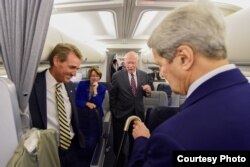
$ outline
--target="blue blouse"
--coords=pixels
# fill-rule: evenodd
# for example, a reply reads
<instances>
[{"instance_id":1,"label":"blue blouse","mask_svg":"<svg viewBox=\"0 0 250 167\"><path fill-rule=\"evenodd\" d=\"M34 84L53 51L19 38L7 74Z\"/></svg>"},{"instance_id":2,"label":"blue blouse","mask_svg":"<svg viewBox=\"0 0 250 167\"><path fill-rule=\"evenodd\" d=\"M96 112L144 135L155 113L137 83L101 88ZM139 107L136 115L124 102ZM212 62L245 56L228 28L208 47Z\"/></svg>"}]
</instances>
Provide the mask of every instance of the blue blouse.
<instances>
[{"instance_id":1,"label":"blue blouse","mask_svg":"<svg viewBox=\"0 0 250 167\"><path fill-rule=\"evenodd\" d=\"M98 83L97 93L99 93L95 96L93 96L90 91L89 89L90 87L90 81L88 80L84 80L86 81L80 81L77 87L76 94L76 104L78 108L87 108L87 106L85 104L88 102L94 103L99 111L100 112L100 116L103 117L104 113L103 112L102 104L105 96L106 87L104 84L100 83Z\"/></svg>"}]
</instances>

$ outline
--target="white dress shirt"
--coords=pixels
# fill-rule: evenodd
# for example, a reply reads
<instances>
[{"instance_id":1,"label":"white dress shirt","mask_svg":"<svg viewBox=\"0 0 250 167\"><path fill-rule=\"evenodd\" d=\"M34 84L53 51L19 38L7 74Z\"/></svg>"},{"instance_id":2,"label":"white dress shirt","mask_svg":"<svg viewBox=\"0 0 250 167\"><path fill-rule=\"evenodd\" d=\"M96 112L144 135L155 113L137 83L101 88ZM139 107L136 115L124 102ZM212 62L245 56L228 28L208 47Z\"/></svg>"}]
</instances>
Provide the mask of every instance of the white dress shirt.
<instances>
[{"instance_id":1,"label":"white dress shirt","mask_svg":"<svg viewBox=\"0 0 250 167\"><path fill-rule=\"evenodd\" d=\"M138 84L137 83L137 79L136 72L133 73L136 85L136 89ZM128 73L130 85L131 85L131 77L132 79L131 73Z\"/></svg>"},{"instance_id":2,"label":"white dress shirt","mask_svg":"<svg viewBox=\"0 0 250 167\"><path fill-rule=\"evenodd\" d=\"M47 89L46 87L47 101L47 129L51 128L57 130L57 131L59 135L59 126L58 115L56 99L55 95L56 87L57 82L54 77L50 74L49 70L47 70L45 76L46 74L46 83ZM71 113L72 115L71 105L67 92L63 83L61 83L62 88L61 92L64 99L64 103L67 119L70 128L71 134L71 138L73 138L74 134L71 123Z\"/></svg>"}]
</instances>

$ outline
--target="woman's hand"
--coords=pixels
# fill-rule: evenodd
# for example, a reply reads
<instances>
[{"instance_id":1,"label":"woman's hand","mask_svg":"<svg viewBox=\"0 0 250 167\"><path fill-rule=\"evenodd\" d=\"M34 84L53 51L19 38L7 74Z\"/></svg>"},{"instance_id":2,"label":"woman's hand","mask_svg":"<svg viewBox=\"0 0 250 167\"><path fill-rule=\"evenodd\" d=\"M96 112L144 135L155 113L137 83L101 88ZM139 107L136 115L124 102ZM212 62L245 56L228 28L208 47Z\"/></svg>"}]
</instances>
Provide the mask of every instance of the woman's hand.
<instances>
[{"instance_id":1,"label":"woman's hand","mask_svg":"<svg viewBox=\"0 0 250 167\"><path fill-rule=\"evenodd\" d=\"M87 102L85 105L90 109L95 109L96 107L97 106L93 103Z\"/></svg>"},{"instance_id":2,"label":"woman's hand","mask_svg":"<svg viewBox=\"0 0 250 167\"><path fill-rule=\"evenodd\" d=\"M98 92L97 93L98 84L99 86L98 82L94 82L92 86L93 86L93 92L94 96L96 96Z\"/></svg>"}]
</instances>

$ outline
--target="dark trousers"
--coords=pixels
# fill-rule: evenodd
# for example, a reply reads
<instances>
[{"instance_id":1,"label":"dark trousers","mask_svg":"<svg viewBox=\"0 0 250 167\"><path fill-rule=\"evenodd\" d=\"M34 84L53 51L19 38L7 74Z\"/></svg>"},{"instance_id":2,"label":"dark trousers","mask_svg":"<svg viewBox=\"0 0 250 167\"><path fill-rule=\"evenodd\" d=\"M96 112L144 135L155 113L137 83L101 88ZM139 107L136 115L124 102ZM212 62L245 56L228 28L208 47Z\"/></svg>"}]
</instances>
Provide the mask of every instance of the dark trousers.
<instances>
[{"instance_id":1,"label":"dark trousers","mask_svg":"<svg viewBox=\"0 0 250 167\"><path fill-rule=\"evenodd\" d=\"M124 132L124 126L127 118L125 118L117 119L113 117L112 121L113 125L113 134L114 138L113 139L114 143L113 148L114 146L114 153L117 157L118 156L118 152L123 140L123 147L120 152L119 159L117 159L117 167L124 167L128 166L126 165L130 154L132 151L134 140L132 136L132 127L133 123L131 121L130 127L126 135ZM123 137L124 135L124 139L122 139Z\"/></svg>"},{"instance_id":2,"label":"dark trousers","mask_svg":"<svg viewBox=\"0 0 250 167\"><path fill-rule=\"evenodd\" d=\"M59 147L59 155L61 167L89 167L90 165L89 163L83 155L82 157L82 151L84 151L80 147L79 143L75 137L74 137L71 142L71 145L69 149L68 150L64 150Z\"/></svg>"},{"instance_id":3,"label":"dark trousers","mask_svg":"<svg viewBox=\"0 0 250 167\"><path fill-rule=\"evenodd\" d=\"M80 110L79 115L79 126L81 131L84 135L85 139L85 148L82 153L85 158L90 162L92 158L96 147L100 139L102 132L102 119L100 115L99 116L99 111L96 109L91 110L87 108L83 108L85 109Z\"/></svg>"}]
</instances>

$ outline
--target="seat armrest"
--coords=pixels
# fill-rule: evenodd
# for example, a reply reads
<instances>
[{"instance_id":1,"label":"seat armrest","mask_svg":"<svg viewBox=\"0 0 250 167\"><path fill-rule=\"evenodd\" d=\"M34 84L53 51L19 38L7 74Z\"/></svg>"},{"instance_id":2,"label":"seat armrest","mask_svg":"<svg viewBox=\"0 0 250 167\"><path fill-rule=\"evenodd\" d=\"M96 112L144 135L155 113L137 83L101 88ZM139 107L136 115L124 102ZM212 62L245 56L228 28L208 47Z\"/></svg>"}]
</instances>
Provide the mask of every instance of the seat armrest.
<instances>
[{"instance_id":1,"label":"seat armrest","mask_svg":"<svg viewBox=\"0 0 250 167\"><path fill-rule=\"evenodd\" d=\"M106 112L106 113L104 117L103 124L103 133L101 137L100 141L97 145L95 149L94 154L91 161L90 167L102 167L104 163L105 156L105 152L107 145L108 138L110 133L111 125L111 113L110 111Z\"/></svg>"}]
</instances>

